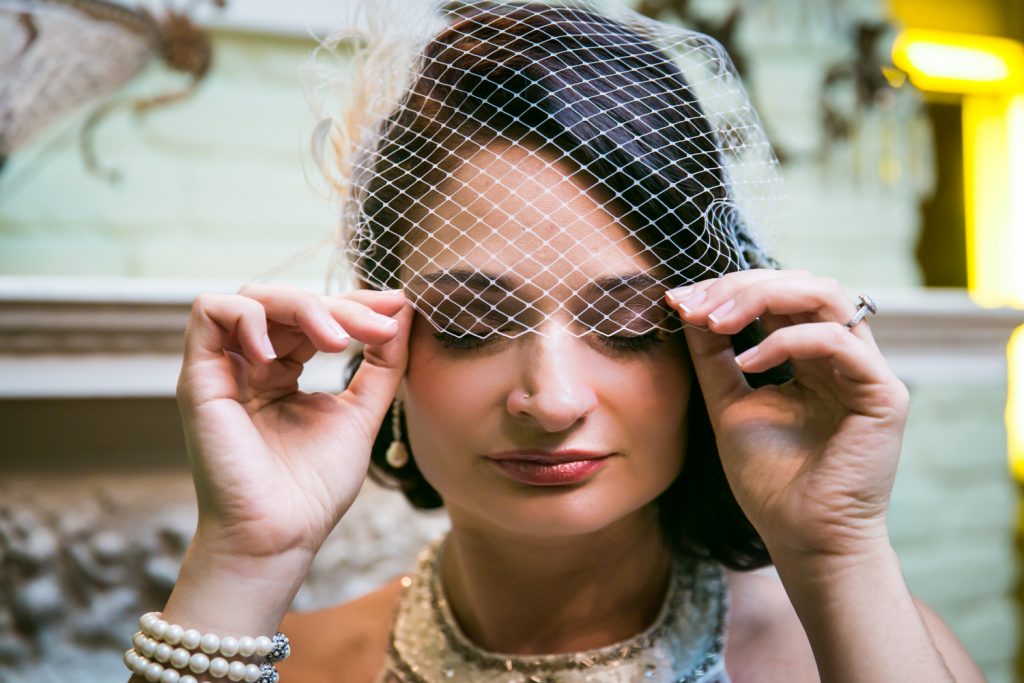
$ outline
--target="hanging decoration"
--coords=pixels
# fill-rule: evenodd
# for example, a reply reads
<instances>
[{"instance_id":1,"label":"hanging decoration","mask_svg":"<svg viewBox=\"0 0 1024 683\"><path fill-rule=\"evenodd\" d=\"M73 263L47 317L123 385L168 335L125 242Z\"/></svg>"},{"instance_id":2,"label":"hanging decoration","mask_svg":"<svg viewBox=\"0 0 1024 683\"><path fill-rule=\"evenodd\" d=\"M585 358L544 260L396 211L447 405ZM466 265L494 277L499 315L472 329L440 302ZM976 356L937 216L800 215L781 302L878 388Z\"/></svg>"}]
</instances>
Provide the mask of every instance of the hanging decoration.
<instances>
[{"instance_id":1,"label":"hanging decoration","mask_svg":"<svg viewBox=\"0 0 1024 683\"><path fill-rule=\"evenodd\" d=\"M175 102L191 94L208 71L213 57L209 37L188 18L199 4L210 3L221 9L226 0L192 0L182 8L167 7L159 18L143 8L133 8L107 0L0 0L0 173L7 158L70 113L92 104L94 108L83 125L80 137L83 158L89 171L113 180L117 173L100 168L92 142L96 126L114 110L127 105L140 115L153 108ZM169 69L192 77L186 88L146 98L110 99L120 88L134 78L153 60L158 60Z\"/></svg>"}]
</instances>

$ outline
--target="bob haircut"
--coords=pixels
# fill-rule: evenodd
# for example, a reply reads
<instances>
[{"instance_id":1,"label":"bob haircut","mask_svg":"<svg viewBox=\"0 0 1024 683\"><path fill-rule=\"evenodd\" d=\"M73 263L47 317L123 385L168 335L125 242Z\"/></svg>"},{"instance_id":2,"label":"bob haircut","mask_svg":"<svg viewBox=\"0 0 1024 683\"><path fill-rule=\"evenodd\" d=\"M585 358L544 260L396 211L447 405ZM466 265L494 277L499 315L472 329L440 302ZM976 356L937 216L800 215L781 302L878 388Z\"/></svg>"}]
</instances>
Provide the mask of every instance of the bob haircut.
<instances>
[{"instance_id":1,"label":"bob haircut","mask_svg":"<svg viewBox=\"0 0 1024 683\"><path fill-rule=\"evenodd\" d=\"M598 192L639 241L679 274L673 286L737 268L736 261L755 267L778 267L751 239L736 215L725 217L742 260L703 248L686 226L703 219L713 202L729 199L717 141L694 93L673 61L625 24L580 8L528 3L473 3L425 48L424 68L410 87L402 106L386 121L373 157L360 218L373 231L372 240L384 247L358 264L362 271L399 287L397 246L417 220L417 198L428 196L461 161L463 149L445 148L453 126L478 145L499 139L550 151L590 180L588 192ZM771 563L764 544L738 505L725 478L704 399L694 375L687 416L687 444L682 472L656 501L664 537L675 552L715 560L733 569L753 569ZM385 419L371 449L371 478L401 491L416 509L441 508L443 500L417 469L414 458L401 469L389 466L384 455L393 438L390 419ZM752 387L782 383L791 377L788 365L747 377ZM758 343L765 334L754 324L731 339L738 353ZM347 372L350 379L363 358L356 355ZM665 212L665 202L679 210ZM403 429L403 441L413 454Z\"/></svg>"}]
</instances>

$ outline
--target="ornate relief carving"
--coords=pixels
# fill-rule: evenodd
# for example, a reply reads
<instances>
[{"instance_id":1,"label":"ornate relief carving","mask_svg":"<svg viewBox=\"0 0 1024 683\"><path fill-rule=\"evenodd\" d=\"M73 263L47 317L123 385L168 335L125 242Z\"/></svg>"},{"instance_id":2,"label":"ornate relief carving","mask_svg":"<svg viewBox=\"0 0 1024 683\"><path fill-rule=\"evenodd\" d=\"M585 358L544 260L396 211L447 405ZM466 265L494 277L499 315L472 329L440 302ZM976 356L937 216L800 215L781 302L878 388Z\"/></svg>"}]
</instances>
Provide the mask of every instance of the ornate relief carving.
<instances>
[{"instance_id":1,"label":"ornate relief carving","mask_svg":"<svg viewBox=\"0 0 1024 683\"><path fill-rule=\"evenodd\" d=\"M161 608L169 595L195 525L194 500L189 477L185 472L163 475L45 479L38 477L8 479L0 488L0 681L15 683L57 680L69 664L89 662L89 680L104 681L121 674L120 654L126 649L142 612ZM297 609L315 609L364 592L405 570L422 544L446 527L444 515L417 515L395 494L369 484L322 551L294 603Z\"/></svg>"}]
</instances>

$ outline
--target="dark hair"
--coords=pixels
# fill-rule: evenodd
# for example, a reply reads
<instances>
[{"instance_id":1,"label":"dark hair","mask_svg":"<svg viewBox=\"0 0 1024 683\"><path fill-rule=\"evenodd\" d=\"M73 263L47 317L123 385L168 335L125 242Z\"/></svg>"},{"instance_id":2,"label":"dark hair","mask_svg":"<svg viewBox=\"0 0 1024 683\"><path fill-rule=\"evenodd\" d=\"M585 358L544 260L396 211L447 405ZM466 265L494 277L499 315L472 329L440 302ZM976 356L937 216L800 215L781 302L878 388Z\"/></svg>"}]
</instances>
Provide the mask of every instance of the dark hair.
<instances>
[{"instance_id":1,"label":"dark hair","mask_svg":"<svg viewBox=\"0 0 1024 683\"><path fill-rule=\"evenodd\" d=\"M636 238L678 277L678 284L737 269L736 263L773 266L749 239L737 214L721 216L720 244L710 249L688 226L703 220L717 201L728 207L728 187L717 139L683 75L668 56L624 24L582 9L527 3L476 3L426 47L421 69L401 105L383 127L381 141L366 161L369 178L362 201L360 221L372 228L356 267L372 281L398 287L399 244L418 218L418 199L430 193L461 159L462 150L445 147L453 128L478 144L502 138L551 150L590 180L591 190L604 194ZM687 418L687 451L682 472L658 500L662 529L676 551L713 558L737 570L755 568L771 562L762 541L740 509L725 479L708 414L694 376ZM373 446L371 476L401 489L416 508L441 507L442 499L423 477L413 461L396 471L383 457L392 439L391 420L385 420ZM732 338L738 353L764 337L755 325ZM789 373L785 367L748 378L753 386L784 381Z\"/></svg>"}]
</instances>

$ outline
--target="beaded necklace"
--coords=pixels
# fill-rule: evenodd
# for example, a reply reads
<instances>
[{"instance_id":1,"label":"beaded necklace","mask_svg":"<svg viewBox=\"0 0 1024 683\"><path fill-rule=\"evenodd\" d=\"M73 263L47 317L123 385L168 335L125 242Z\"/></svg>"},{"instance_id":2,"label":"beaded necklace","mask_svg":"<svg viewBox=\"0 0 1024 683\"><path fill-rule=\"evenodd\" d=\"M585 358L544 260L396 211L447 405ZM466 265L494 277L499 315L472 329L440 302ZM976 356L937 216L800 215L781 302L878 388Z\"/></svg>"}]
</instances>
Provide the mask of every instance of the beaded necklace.
<instances>
[{"instance_id":1,"label":"beaded necklace","mask_svg":"<svg viewBox=\"0 0 1024 683\"><path fill-rule=\"evenodd\" d=\"M406 683L635 683L639 681L658 683L728 683L722 656L728 597L721 569L716 563L674 557L669 589L657 618L651 626L632 638L608 646L579 652L549 655L509 655L486 651L471 642L456 622L442 588L439 567L444 538L423 550L411 575L402 580L404 588L391 633L387 672L381 681Z\"/></svg>"}]
</instances>

